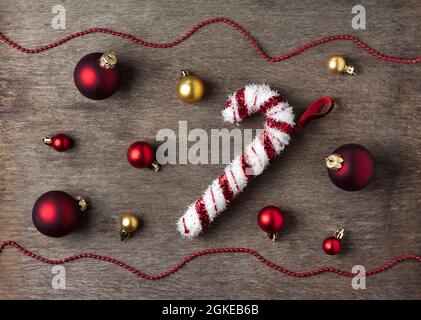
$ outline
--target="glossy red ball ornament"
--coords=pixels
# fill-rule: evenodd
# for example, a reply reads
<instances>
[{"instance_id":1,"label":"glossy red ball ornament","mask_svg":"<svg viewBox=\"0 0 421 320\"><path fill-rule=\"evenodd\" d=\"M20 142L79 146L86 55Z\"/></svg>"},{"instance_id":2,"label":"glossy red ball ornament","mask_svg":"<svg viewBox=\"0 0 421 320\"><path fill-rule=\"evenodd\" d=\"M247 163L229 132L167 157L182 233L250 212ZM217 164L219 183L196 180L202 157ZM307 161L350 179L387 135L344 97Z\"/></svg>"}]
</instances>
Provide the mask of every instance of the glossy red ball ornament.
<instances>
[{"instance_id":1,"label":"glossy red ball ornament","mask_svg":"<svg viewBox=\"0 0 421 320\"><path fill-rule=\"evenodd\" d=\"M347 144L339 147L330 155L326 159L326 164L329 176L332 182L339 188L349 191L359 190L366 186L373 178L375 170L375 162L373 156L367 149L360 145L356 144Z\"/></svg>"},{"instance_id":2,"label":"glossy red ball ornament","mask_svg":"<svg viewBox=\"0 0 421 320\"><path fill-rule=\"evenodd\" d=\"M326 238L323 243L322 247L325 253L329 255L335 255L339 254L342 248L342 238L344 234L344 229L338 229L333 236Z\"/></svg>"},{"instance_id":3,"label":"glossy red ball ornament","mask_svg":"<svg viewBox=\"0 0 421 320\"><path fill-rule=\"evenodd\" d=\"M120 72L117 63L117 58L114 52L101 53L95 52L97 53L92 53L85 56L78 62L74 70L74 81L79 91L88 98L95 100L99 100L106 99L116 92L119 87L120 81Z\"/></svg>"},{"instance_id":4,"label":"glossy red ball ornament","mask_svg":"<svg viewBox=\"0 0 421 320\"><path fill-rule=\"evenodd\" d=\"M332 236L324 240L323 245L323 249L327 255L335 255L339 253L341 249L341 240L337 238Z\"/></svg>"},{"instance_id":5,"label":"glossy red ball ornament","mask_svg":"<svg viewBox=\"0 0 421 320\"><path fill-rule=\"evenodd\" d=\"M257 217L258 224L263 231L265 231L272 240L275 240L276 236L276 233L280 231L284 224L285 218L283 213L279 207L273 206L267 206L261 209Z\"/></svg>"},{"instance_id":6,"label":"glossy red ball ornament","mask_svg":"<svg viewBox=\"0 0 421 320\"><path fill-rule=\"evenodd\" d=\"M87 204L87 200L81 197L77 197L75 198L65 192L56 190L47 192L40 196L33 206L32 217L33 223L37 230L43 234L50 237L62 237L74 231L78 225L82 217L82 213L86 208Z\"/></svg>"},{"instance_id":7,"label":"glossy red ball ornament","mask_svg":"<svg viewBox=\"0 0 421 320\"><path fill-rule=\"evenodd\" d=\"M64 134L57 134L51 137L47 137L43 138L43 142L48 145L52 147L57 151L62 152L67 150L71 148L72 144L72 142L71 138Z\"/></svg>"},{"instance_id":8,"label":"glossy red ball ornament","mask_svg":"<svg viewBox=\"0 0 421 320\"><path fill-rule=\"evenodd\" d=\"M155 152L151 145L143 141L137 141L130 145L127 152L127 157L128 161L133 167L138 168L145 168L149 167L156 171L160 170L159 169L159 165L155 160Z\"/></svg>"}]
</instances>

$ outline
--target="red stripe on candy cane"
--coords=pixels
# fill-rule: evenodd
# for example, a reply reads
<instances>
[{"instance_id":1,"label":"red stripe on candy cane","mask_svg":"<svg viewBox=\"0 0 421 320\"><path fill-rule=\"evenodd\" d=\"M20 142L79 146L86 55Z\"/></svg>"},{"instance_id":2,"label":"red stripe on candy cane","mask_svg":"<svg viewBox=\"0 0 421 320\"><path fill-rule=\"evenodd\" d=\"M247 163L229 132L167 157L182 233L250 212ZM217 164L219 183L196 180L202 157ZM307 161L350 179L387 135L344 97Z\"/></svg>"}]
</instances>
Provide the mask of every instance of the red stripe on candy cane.
<instances>
[{"instance_id":1,"label":"red stripe on candy cane","mask_svg":"<svg viewBox=\"0 0 421 320\"><path fill-rule=\"evenodd\" d=\"M241 120L243 120L249 116L248 109L245 102L244 91L244 89L241 89L236 92L235 97L237 104L237 109L240 121Z\"/></svg>"},{"instance_id":2,"label":"red stripe on candy cane","mask_svg":"<svg viewBox=\"0 0 421 320\"><path fill-rule=\"evenodd\" d=\"M234 194L229 185L228 179L225 173L219 177L219 184L222 190L222 192L227 202L229 202L234 198Z\"/></svg>"},{"instance_id":3,"label":"red stripe on candy cane","mask_svg":"<svg viewBox=\"0 0 421 320\"><path fill-rule=\"evenodd\" d=\"M285 133L285 134L290 135L292 131L293 127L289 124L284 122L277 121L269 118L266 121L266 123L269 127Z\"/></svg>"},{"instance_id":4,"label":"red stripe on candy cane","mask_svg":"<svg viewBox=\"0 0 421 320\"><path fill-rule=\"evenodd\" d=\"M263 143L265 151L269 159L271 159L275 157L276 155L276 150L275 150L271 140L267 131L264 131L263 136Z\"/></svg>"},{"instance_id":5,"label":"red stripe on candy cane","mask_svg":"<svg viewBox=\"0 0 421 320\"><path fill-rule=\"evenodd\" d=\"M199 218L201 225L201 229L204 230L210 222L208 213L204 202L203 197L202 197L196 202L195 207L196 211L199 217Z\"/></svg>"}]
</instances>

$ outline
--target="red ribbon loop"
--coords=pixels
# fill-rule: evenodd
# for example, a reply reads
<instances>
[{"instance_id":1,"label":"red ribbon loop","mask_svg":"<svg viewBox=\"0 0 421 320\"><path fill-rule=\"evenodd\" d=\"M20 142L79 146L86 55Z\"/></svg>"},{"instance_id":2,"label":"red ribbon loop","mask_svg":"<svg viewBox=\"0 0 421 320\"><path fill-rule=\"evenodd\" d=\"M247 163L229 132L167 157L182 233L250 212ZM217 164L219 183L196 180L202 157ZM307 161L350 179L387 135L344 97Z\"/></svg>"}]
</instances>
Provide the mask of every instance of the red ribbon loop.
<instances>
[{"instance_id":1,"label":"red ribbon loop","mask_svg":"<svg viewBox=\"0 0 421 320\"><path fill-rule=\"evenodd\" d=\"M296 132L300 132L303 126L304 126L310 121L319 118L323 117L332 111L334 107L334 102L332 98L328 97L322 97L311 104L307 109L300 117L295 127Z\"/></svg>"}]
</instances>

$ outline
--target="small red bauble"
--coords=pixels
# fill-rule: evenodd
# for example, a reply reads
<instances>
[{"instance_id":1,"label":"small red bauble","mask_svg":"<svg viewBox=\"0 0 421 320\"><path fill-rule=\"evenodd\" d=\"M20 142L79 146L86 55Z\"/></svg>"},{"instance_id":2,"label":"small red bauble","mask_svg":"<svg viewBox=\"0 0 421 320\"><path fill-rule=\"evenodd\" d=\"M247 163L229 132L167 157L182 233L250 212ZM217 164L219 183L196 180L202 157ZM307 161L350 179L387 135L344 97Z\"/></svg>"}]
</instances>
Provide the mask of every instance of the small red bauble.
<instances>
[{"instance_id":1,"label":"small red bauble","mask_svg":"<svg viewBox=\"0 0 421 320\"><path fill-rule=\"evenodd\" d=\"M360 145L356 144L347 144L339 147L330 155L326 159L326 164L329 176L333 183L340 188L349 191L353 191L361 189L367 185L373 179L375 168L375 162L373 156L367 149Z\"/></svg>"},{"instance_id":2,"label":"small red bauble","mask_svg":"<svg viewBox=\"0 0 421 320\"><path fill-rule=\"evenodd\" d=\"M33 223L37 230L43 234L50 237L62 237L74 231L81 219L82 215L82 211L85 211L87 207L87 199L80 197L74 197L63 191L58 191L56 190L47 192L40 196L34 205L32 215Z\"/></svg>"},{"instance_id":3,"label":"small red bauble","mask_svg":"<svg viewBox=\"0 0 421 320\"><path fill-rule=\"evenodd\" d=\"M85 56L79 61L74 70L74 81L79 91L88 98L95 100L101 100L109 97L116 92L119 87L120 81L120 72L117 63L117 58L114 52L110 52L106 53L92 53Z\"/></svg>"},{"instance_id":4,"label":"small red bauble","mask_svg":"<svg viewBox=\"0 0 421 320\"><path fill-rule=\"evenodd\" d=\"M342 245L342 238L344 234L344 229L338 229L333 236L329 237L328 238L324 240L322 247L326 254L331 255L336 255L341 251Z\"/></svg>"},{"instance_id":5,"label":"small red bauble","mask_svg":"<svg viewBox=\"0 0 421 320\"><path fill-rule=\"evenodd\" d=\"M273 206L267 206L261 209L257 217L258 224L263 231L265 231L272 240L276 240L276 233L280 231L283 226L285 219L284 215L280 208Z\"/></svg>"},{"instance_id":6,"label":"small red bauble","mask_svg":"<svg viewBox=\"0 0 421 320\"><path fill-rule=\"evenodd\" d=\"M71 148L72 144L72 142L71 138L64 134L57 134L51 137L47 137L43 138L43 142L48 145L52 147L57 151L62 152L67 150Z\"/></svg>"},{"instance_id":7,"label":"small red bauble","mask_svg":"<svg viewBox=\"0 0 421 320\"><path fill-rule=\"evenodd\" d=\"M151 145L143 141L137 141L130 145L127 152L127 157L128 161L133 167L138 168L144 168L148 167L154 169L152 170L159 171L159 166L155 159L155 152Z\"/></svg>"}]
</instances>

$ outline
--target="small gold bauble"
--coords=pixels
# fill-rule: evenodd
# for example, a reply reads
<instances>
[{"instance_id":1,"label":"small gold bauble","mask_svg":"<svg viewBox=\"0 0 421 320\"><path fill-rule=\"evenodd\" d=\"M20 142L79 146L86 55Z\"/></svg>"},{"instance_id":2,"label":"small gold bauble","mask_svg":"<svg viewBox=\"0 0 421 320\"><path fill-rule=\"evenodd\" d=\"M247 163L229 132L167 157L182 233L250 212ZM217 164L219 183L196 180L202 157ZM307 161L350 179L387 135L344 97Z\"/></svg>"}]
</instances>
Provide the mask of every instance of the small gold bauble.
<instances>
[{"instance_id":1,"label":"small gold bauble","mask_svg":"<svg viewBox=\"0 0 421 320\"><path fill-rule=\"evenodd\" d=\"M338 55L334 55L329 57L326 61L326 66L329 71L333 73L347 73L353 75L355 75L354 68L353 66L347 66L346 61L342 56Z\"/></svg>"},{"instance_id":2,"label":"small gold bauble","mask_svg":"<svg viewBox=\"0 0 421 320\"><path fill-rule=\"evenodd\" d=\"M184 102L192 104L199 102L203 98L205 91L205 86L203 81L197 76L188 74L188 72L183 70L181 73L180 79L178 83L177 90L178 97Z\"/></svg>"},{"instance_id":3,"label":"small gold bauble","mask_svg":"<svg viewBox=\"0 0 421 320\"><path fill-rule=\"evenodd\" d=\"M124 214L120 217L120 232L121 240L122 240L126 239L129 235L139 229L140 223L139 218L134 214L129 212Z\"/></svg>"}]
</instances>

